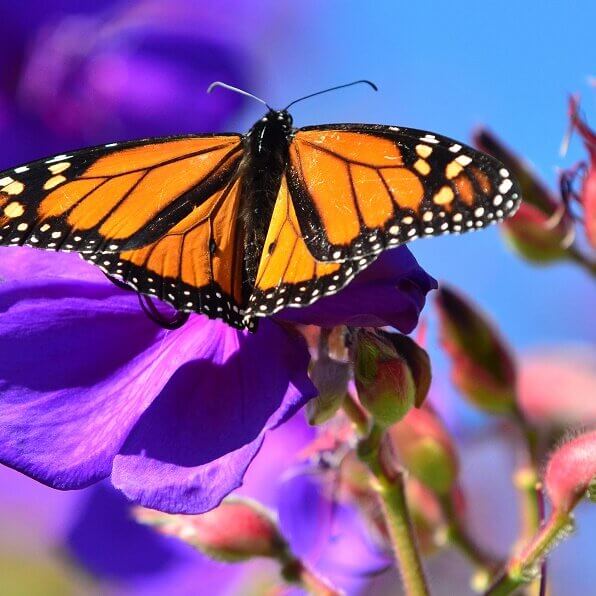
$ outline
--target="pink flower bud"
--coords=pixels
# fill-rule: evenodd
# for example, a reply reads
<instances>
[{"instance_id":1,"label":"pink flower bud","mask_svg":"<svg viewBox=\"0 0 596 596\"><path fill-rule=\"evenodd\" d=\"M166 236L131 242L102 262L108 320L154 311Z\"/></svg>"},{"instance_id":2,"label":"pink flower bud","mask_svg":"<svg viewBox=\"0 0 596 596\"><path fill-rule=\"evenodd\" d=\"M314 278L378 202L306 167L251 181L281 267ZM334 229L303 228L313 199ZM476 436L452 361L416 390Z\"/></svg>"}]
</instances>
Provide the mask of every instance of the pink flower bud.
<instances>
[{"instance_id":1,"label":"pink flower bud","mask_svg":"<svg viewBox=\"0 0 596 596\"><path fill-rule=\"evenodd\" d=\"M526 202L522 202L518 212L502 224L502 230L508 243L525 259L536 264L544 264L566 258L568 248L574 237L574 231L566 216L559 216L555 213L549 216L538 208Z\"/></svg>"},{"instance_id":2,"label":"pink flower bud","mask_svg":"<svg viewBox=\"0 0 596 596\"><path fill-rule=\"evenodd\" d=\"M153 527L160 533L178 538L214 559L230 562L242 561L255 557L276 557L285 552L287 545L280 533L272 513L254 501L243 498L227 498L219 507L200 515L172 515L153 510L141 508L135 509L135 517L139 522Z\"/></svg>"},{"instance_id":3,"label":"pink flower bud","mask_svg":"<svg viewBox=\"0 0 596 596\"><path fill-rule=\"evenodd\" d=\"M544 481L547 493L552 502L554 508L560 512L569 513L582 497L586 496L596 481L596 431L591 431L575 438L558 448L551 457L548 463Z\"/></svg>"},{"instance_id":4,"label":"pink flower bud","mask_svg":"<svg viewBox=\"0 0 596 596\"><path fill-rule=\"evenodd\" d=\"M554 196L529 165L509 149L494 135L486 129L479 129L474 136L474 142L477 147L499 159L511 173L521 186L523 201L515 216L506 220L501 227L508 241L521 256L532 262L544 263L565 257L565 249L573 239L574 227L572 219L567 215L560 200Z\"/></svg>"},{"instance_id":5,"label":"pink flower bud","mask_svg":"<svg viewBox=\"0 0 596 596\"><path fill-rule=\"evenodd\" d=\"M560 428L596 423L596 349L584 346L539 353L522 358L519 373L518 393L519 397L519 405L526 418L536 425Z\"/></svg>"},{"instance_id":6,"label":"pink flower bud","mask_svg":"<svg viewBox=\"0 0 596 596\"><path fill-rule=\"evenodd\" d=\"M403 420L389 429L390 440L403 464L414 477L435 493L443 495L448 493L453 487L458 476L459 464L455 447L450 436L438 417L428 408L412 409Z\"/></svg>"},{"instance_id":7,"label":"pink flower bud","mask_svg":"<svg viewBox=\"0 0 596 596\"><path fill-rule=\"evenodd\" d=\"M537 176L532 167L510 149L495 135L487 129L480 128L475 133L473 137L474 144L483 151L492 155L504 164L511 174L520 184L524 201L537 208L548 216L554 214L557 209L559 202L543 182Z\"/></svg>"},{"instance_id":8,"label":"pink flower bud","mask_svg":"<svg viewBox=\"0 0 596 596\"><path fill-rule=\"evenodd\" d=\"M442 286L438 292L437 297L442 345L452 360L452 379L457 388L475 405L485 411L492 413L507 413L515 410L516 371L513 357L508 347L484 314L452 289Z\"/></svg>"},{"instance_id":9,"label":"pink flower bud","mask_svg":"<svg viewBox=\"0 0 596 596\"><path fill-rule=\"evenodd\" d=\"M360 402L372 415L379 426L384 427L390 426L402 418L414 406L416 395L416 389L412 372L406 360L398 354L391 342L387 340L384 336L368 330L360 329L355 339L354 372L356 385Z\"/></svg>"}]
</instances>

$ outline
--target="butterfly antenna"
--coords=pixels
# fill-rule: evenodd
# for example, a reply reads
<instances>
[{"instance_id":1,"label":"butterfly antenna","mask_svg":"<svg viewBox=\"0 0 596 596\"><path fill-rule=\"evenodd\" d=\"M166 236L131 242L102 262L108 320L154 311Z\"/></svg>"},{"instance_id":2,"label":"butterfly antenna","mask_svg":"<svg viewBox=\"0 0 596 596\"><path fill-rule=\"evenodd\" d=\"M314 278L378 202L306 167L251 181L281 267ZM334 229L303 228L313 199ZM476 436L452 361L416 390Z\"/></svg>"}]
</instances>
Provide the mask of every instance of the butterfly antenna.
<instances>
[{"instance_id":1,"label":"butterfly antenna","mask_svg":"<svg viewBox=\"0 0 596 596\"><path fill-rule=\"evenodd\" d=\"M214 88L219 87L229 90L253 99L265 105L268 109L272 110L272 108L262 99L246 91L236 87L230 85L220 81L216 81L211 83L207 89L207 93L211 93Z\"/></svg>"},{"instance_id":2,"label":"butterfly antenna","mask_svg":"<svg viewBox=\"0 0 596 596\"><path fill-rule=\"evenodd\" d=\"M359 84L365 84L370 86L374 91L378 91L378 88L375 84L368 80L357 80L349 83L336 86L314 93L305 96L293 101L283 109L286 110L293 105L304 100L326 93Z\"/></svg>"}]
</instances>

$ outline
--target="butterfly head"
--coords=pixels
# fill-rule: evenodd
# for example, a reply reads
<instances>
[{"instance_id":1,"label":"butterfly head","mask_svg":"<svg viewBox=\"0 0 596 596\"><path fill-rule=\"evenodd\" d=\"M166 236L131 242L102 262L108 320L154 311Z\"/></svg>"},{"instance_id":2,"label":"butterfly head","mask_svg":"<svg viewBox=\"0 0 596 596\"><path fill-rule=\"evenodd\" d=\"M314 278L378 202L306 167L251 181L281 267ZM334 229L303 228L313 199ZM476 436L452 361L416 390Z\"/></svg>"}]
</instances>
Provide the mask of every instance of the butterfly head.
<instances>
[{"instance_id":1,"label":"butterfly head","mask_svg":"<svg viewBox=\"0 0 596 596\"><path fill-rule=\"evenodd\" d=\"M282 129L284 132L289 133L291 132L293 123L293 119L290 113L286 109L282 110L278 110L270 109L260 121L267 124L270 126L276 126Z\"/></svg>"}]
</instances>

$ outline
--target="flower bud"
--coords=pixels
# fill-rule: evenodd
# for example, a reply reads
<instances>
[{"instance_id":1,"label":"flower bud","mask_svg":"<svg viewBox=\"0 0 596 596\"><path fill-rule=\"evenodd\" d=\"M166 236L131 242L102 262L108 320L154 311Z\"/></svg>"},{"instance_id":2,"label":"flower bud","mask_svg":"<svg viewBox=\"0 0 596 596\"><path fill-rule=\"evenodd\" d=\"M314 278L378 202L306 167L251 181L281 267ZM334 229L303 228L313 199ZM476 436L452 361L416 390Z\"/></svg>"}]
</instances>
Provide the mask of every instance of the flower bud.
<instances>
[{"instance_id":1,"label":"flower bud","mask_svg":"<svg viewBox=\"0 0 596 596\"><path fill-rule=\"evenodd\" d=\"M518 181L524 201L537 208L548 216L552 215L556 210L559 203L547 187L537 176L532 167L507 147L500 139L487 129L479 128L473 136L473 141L476 147L498 159L509 171L512 177Z\"/></svg>"},{"instance_id":2,"label":"flower bud","mask_svg":"<svg viewBox=\"0 0 596 596\"><path fill-rule=\"evenodd\" d=\"M332 418L342 404L348 388L349 374L349 363L336 361L326 354L320 354L311 366L310 375L312 381L318 390L318 396L308 402L306 408L308 422L312 425L320 425Z\"/></svg>"},{"instance_id":3,"label":"flower bud","mask_svg":"<svg viewBox=\"0 0 596 596\"><path fill-rule=\"evenodd\" d=\"M526 419L538 426L558 429L596 423L596 348L586 345L532 354L522 358L519 373L519 406Z\"/></svg>"},{"instance_id":4,"label":"flower bud","mask_svg":"<svg viewBox=\"0 0 596 596\"><path fill-rule=\"evenodd\" d=\"M487 317L452 289L442 286L437 293L437 304L441 329L441 340L444 348L452 359L452 379L455 385L473 404L486 412L500 414L512 412L516 409L515 397L516 371L513 356L503 340L487 319Z\"/></svg>"},{"instance_id":5,"label":"flower bud","mask_svg":"<svg viewBox=\"0 0 596 596\"><path fill-rule=\"evenodd\" d=\"M526 202L522 202L519 209L515 215L502 223L502 230L509 245L528 261L538 264L544 264L567 258L567 249L575 236L566 216L559 216L555 213L549 216L536 207Z\"/></svg>"},{"instance_id":6,"label":"flower bud","mask_svg":"<svg viewBox=\"0 0 596 596\"><path fill-rule=\"evenodd\" d=\"M566 257L566 249L574 237L574 227L572 219L566 214L563 205L537 176L531 167L503 144L499 139L486 129L479 129L474 136L474 143L480 149L492 155L501 161L519 183L521 188L523 200L517 213L503 222L501 227L508 242L521 256L532 262L545 263Z\"/></svg>"},{"instance_id":7,"label":"flower bud","mask_svg":"<svg viewBox=\"0 0 596 596\"><path fill-rule=\"evenodd\" d=\"M549 497L556 511L569 513L582 497L591 494L596 478L596 431L591 431L575 438L558 448L551 457L547 466L544 483Z\"/></svg>"},{"instance_id":8,"label":"flower bud","mask_svg":"<svg viewBox=\"0 0 596 596\"><path fill-rule=\"evenodd\" d=\"M459 464L455 448L450 436L438 417L429 409L423 408L410 411L404 419L389 430L389 438L403 464L413 476L429 489L438 494L445 495L452 489L458 476Z\"/></svg>"},{"instance_id":9,"label":"flower bud","mask_svg":"<svg viewBox=\"0 0 596 596\"><path fill-rule=\"evenodd\" d=\"M380 332L386 339L390 341L398 354L407 361L409 367L413 377L416 391L415 406L420 407L426 398L430 387L432 376L430 359L428 353L422 348L414 340L407 336L399 333L392 333Z\"/></svg>"},{"instance_id":10,"label":"flower bud","mask_svg":"<svg viewBox=\"0 0 596 596\"><path fill-rule=\"evenodd\" d=\"M416 389L413 376L406 360L398 354L393 345L383 336L371 331L360 329L357 334L355 341L354 369L355 381L360 402L373 416L377 425L384 428L388 427L401 419L414 406L416 395Z\"/></svg>"},{"instance_id":11,"label":"flower bud","mask_svg":"<svg viewBox=\"0 0 596 596\"><path fill-rule=\"evenodd\" d=\"M139 522L153 527L160 533L178 538L214 559L229 562L243 561L255 557L277 557L286 550L287 546L271 513L259 504L251 500L243 498L227 498L216 508L206 513L198 515L172 515L153 510L141 508L135 508L135 517Z\"/></svg>"}]
</instances>

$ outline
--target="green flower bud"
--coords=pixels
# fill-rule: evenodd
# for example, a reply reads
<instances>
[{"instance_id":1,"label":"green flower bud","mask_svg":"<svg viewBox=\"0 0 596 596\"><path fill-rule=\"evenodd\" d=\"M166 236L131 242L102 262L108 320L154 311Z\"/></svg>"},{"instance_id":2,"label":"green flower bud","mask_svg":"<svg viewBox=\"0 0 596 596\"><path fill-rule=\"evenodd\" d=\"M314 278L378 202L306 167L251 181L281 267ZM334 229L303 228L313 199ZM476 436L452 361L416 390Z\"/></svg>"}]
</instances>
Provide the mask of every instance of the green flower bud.
<instances>
[{"instance_id":1,"label":"green flower bud","mask_svg":"<svg viewBox=\"0 0 596 596\"><path fill-rule=\"evenodd\" d=\"M427 409L414 409L404 419L389 430L390 440L403 464L414 477L433 492L440 495L445 495L454 487L459 471L459 464L455 448L450 436L437 416L431 411Z\"/></svg>"},{"instance_id":2,"label":"green flower bud","mask_svg":"<svg viewBox=\"0 0 596 596\"><path fill-rule=\"evenodd\" d=\"M384 428L388 427L398 421L414 406L416 397L416 388L413 376L407 361L398 354L393 344L383 336L371 331L360 329L355 340L354 371L356 386L361 404L371 413L377 425Z\"/></svg>"}]
</instances>

